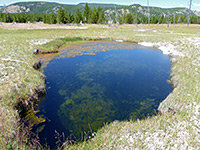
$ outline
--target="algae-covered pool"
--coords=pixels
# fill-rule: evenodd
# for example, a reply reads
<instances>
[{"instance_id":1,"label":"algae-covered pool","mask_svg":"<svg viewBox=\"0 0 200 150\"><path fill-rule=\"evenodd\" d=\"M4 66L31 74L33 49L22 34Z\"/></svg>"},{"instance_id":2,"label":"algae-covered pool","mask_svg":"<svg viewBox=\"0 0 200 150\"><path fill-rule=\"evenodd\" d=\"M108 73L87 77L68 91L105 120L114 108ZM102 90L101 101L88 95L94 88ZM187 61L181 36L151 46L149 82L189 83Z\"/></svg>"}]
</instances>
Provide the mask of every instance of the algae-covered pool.
<instances>
[{"instance_id":1,"label":"algae-covered pool","mask_svg":"<svg viewBox=\"0 0 200 150\"><path fill-rule=\"evenodd\" d=\"M115 120L121 120L140 119L153 114L156 110L160 102L165 99L168 94L172 91L172 87L167 82L170 78L170 71L171 67L170 62L170 58L159 51L141 47L131 44L108 42L89 42L68 47L52 60L48 64L43 70L46 77L47 94L44 100L38 105L39 114L46 118L46 122L42 123L35 127L35 131L41 128L39 135L41 143L49 145L53 147L57 146L62 143L65 139L80 141L81 140L85 140L106 123L109 123Z\"/></svg>"}]
</instances>

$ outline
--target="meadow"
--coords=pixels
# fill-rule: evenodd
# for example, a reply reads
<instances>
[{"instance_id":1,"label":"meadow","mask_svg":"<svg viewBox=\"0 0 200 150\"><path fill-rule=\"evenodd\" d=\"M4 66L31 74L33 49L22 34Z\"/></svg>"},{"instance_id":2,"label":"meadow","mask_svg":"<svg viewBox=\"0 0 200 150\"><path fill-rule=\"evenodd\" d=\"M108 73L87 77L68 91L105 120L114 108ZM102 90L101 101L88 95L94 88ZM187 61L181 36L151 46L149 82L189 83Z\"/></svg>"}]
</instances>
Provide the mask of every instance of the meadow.
<instances>
[{"instance_id":1,"label":"meadow","mask_svg":"<svg viewBox=\"0 0 200 150\"><path fill-rule=\"evenodd\" d=\"M74 145L69 145L69 141L66 141L62 148L69 149L199 149L200 145L199 141L200 137L200 82L200 25L192 25L188 26L184 24L178 25L170 25L169 29L166 25L123 25L111 27L107 25L84 25L80 26L48 25L43 24L39 25L29 24L2 24L0 27L0 149L31 149L37 146L42 149L37 140L31 142L28 138L29 134L20 123L20 117L22 105L29 108L33 107L34 101L37 101L40 92L45 92L45 77L41 70L37 70L33 68L34 63L38 62L39 58L33 53L37 48L42 47L47 50L49 45L54 50L54 44L57 46L64 43L60 39L66 38L89 39L109 39L120 42L125 41L134 41L146 46L155 47L168 53L171 57L172 70L171 71L171 82L174 88L173 92L160 104L159 108L160 114L142 120L128 121L120 122L116 121L108 125L107 124L95 134L95 137L85 142ZM78 42L80 41L65 41L63 46Z\"/></svg>"}]
</instances>

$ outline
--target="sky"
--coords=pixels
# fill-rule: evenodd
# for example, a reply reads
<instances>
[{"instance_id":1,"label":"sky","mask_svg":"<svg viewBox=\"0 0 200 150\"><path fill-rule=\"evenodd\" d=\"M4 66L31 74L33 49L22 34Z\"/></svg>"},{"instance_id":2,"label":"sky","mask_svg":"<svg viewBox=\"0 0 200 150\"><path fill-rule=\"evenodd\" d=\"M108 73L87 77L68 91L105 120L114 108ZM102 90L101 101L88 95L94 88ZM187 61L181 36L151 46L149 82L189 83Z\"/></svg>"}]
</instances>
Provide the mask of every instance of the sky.
<instances>
[{"instance_id":1,"label":"sky","mask_svg":"<svg viewBox=\"0 0 200 150\"><path fill-rule=\"evenodd\" d=\"M63 4L77 4L82 2L93 3L109 3L118 4L127 5L136 4L140 4L144 6L148 5L147 4L147 0L0 0L0 6L12 4L17 2L21 2L40 1L55 2ZM163 8L180 7L189 7L189 1L191 0L149 0L150 4L150 6L162 7ZM200 11L200 0L193 0L192 10L196 10Z\"/></svg>"}]
</instances>

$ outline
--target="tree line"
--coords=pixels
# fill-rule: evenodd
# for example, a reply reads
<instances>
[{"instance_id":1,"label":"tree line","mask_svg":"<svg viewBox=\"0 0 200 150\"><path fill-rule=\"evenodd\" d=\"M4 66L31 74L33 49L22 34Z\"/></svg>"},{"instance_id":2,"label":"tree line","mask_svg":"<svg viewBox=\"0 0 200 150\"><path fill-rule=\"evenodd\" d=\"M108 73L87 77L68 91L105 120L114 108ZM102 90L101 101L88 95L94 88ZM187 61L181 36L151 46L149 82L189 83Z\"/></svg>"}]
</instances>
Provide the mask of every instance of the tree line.
<instances>
[{"instance_id":1,"label":"tree line","mask_svg":"<svg viewBox=\"0 0 200 150\"><path fill-rule=\"evenodd\" d=\"M163 15L159 16L151 16L149 20L150 22L150 24L168 24L166 23L175 24L184 24L188 22L188 18L187 16L173 15L169 16ZM142 15L144 16L138 17L135 11L134 13L132 13L124 14L123 16L119 16L117 21L115 16L112 19L114 23L125 24L148 24L148 16ZM191 24L200 24L200 17L195 16L191 16L190 19Z\"/></svg>"},{"instance_id":2,"label":"tree line","mask_svg":"<svg viewBox=\"0 0 200 150\"><path fill-rule=\"evenodd\" d=\"M19 13L15 14L5 13L0 13L0 22L10 23L14 22L19 23L25 23L30 22L32 23L37 22L41 22L49 24L75 24L83 23L92 24L107 24L110 20L112 23L123 24L148 24L148 16L142 15L144 16L137 16L137 12L129 13L124 13L122 16L118 15L112 16L104 15L104 13L101 7L95 8L95 6L92 10L88 5L86 2L83 13L78 9L77 9L75 14L65 12L67 11L63 8L59 8L57 14L33 14ZM187 23L188 19L188 17L187 16L183 16L177 15L172 15L150 16L150 23L153 24L164 24L169 23L173 24L182 23ZM190 18L190 22L193 24L199 24L200 22L200 17L192 16Z\"/></svg>"},{"instance_id":3,"label":"tree line","mask_svg":"<svg viewBox=\"0 0 200 150\"><path fill-rule=\"evenodd\" d=\"M66 9L60 7L57 13L58 14L33 14L19 13L15 14L9 13L0 13L0 22L11 23L15 22L18 23L25 23L30 22L32 23L37 22L41 22L49 24L68 24L75 23L79 24L80 22L84 23L93 24L102 24L106 23L106 20L103 11L101 7L95 8L95 6L92 10L87 3L84 8L83 14L79 9L77 9L75 14L69 13L66 12Z\"/></svg>"},{"instance_id":4,"label":"tree line","mask_svg":"<svg viewBox=\"0 0 200 150\"><path fill-rule=\"evenodd\" d=\"M86 5L85 5L83 13L81 13L79 9L77 9L75 15L74 15L70 13L66 13L66 9L60 8L59 8L56 19L56 23L65 23L63 24L70 23L80 23L80 22L84 23L97 24L101 24L105 23L105 18L102 8L100 6L97 8L94 7L93 9L90 8L86 2Z\"/></svg>"}]
</instances>

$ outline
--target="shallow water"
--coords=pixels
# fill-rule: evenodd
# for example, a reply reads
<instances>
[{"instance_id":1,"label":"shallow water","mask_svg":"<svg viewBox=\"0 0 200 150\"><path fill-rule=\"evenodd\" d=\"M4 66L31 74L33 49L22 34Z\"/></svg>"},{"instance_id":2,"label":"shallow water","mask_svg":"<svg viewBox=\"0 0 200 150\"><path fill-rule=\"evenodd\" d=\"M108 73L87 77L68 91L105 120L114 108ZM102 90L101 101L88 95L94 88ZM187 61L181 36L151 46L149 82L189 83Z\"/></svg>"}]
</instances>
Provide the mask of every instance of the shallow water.
<instances>
[{"instance_id":1,"label":"shallow water","mask_svg":"<svg viewBox=\"0 0 200 150\"><path fill-rule=\"evenodd\" d=\"M35 127L34 130L45 127L39 134L42 144L46 143L52 147L61 144L63 140L63 134L71 140L81 140L85 139L98 129L104 125L104 123L109 123L115 120L127 120L140 118L140 119L153 114L156 110L159 104L172 90L171 86L166 82L170 77L170 71L171 67L170 62L170 58L159 51L149 49L145 49L132 44L126 44L102 42L90 42L67 48L55 59L51 60L44 70L46 77L48 93L43 101L38 105L39 114L46 118L47 121ZM91 53L94 55L87 55Z\"/></svg>"}]
</instances>

